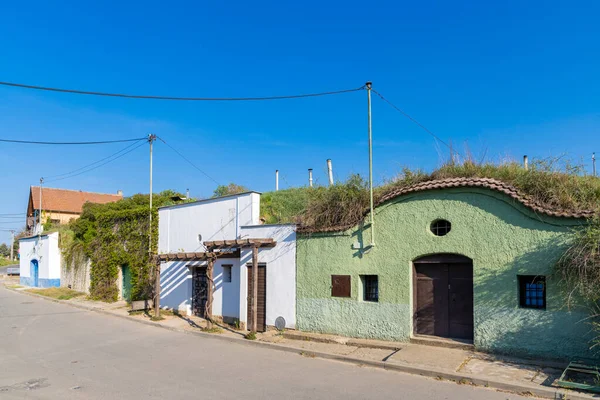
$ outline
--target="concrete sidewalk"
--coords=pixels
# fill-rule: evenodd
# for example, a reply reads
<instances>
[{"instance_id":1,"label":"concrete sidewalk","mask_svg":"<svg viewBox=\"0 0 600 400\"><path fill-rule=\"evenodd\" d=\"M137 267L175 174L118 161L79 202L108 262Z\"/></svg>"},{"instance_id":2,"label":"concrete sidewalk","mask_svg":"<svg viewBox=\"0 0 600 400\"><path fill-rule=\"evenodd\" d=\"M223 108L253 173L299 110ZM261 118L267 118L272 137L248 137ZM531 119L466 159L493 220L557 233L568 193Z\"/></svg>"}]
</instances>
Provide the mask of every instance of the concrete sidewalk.
<instances>
[{"instance_id":1,"label":"concrete sidewalk","mask_svg":"<svg viewBox=\"0 0 600 400\"><path fill-rule=\"evenodd\" d=\"M466 349L446 348L417 344L345 338L336 336L294 331L279 332L273 331L257 334L257 341L245 340L246 331L239 331L223 324L218 333L207 333L202 330L206 327L206 321L200 318L176 315L169 312L162 313L165 319L153 322L148 314L140 313L130 315L125 302L111 303L96 302L80 298L69 300L56 300L12 288L14 290L26 294L88 310L95 311L163 328L246 345L266 347L282 351L293 352L308 357L318 357L367 366L431 377L440 380L449 380L461 384L477 385L531 396L554 399L593 399L597 397L587 393L571 391L559 388L555 384L563 369L562 365L554 363L540 363L529 360L499 357L481 353Z\"/></svg>"}]
</instances>

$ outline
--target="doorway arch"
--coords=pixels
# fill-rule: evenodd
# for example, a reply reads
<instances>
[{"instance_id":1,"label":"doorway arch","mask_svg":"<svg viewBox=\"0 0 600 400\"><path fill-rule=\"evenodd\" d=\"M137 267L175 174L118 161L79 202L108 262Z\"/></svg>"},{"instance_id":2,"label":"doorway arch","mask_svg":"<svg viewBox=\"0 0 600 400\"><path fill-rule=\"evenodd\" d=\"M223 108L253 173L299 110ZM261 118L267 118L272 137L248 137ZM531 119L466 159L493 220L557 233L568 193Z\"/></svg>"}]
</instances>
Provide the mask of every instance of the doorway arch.
<instances>
[{"instance_id":1,"label":"doorway arch","mask_svg":"<svg viewBox=\"0 0 600 400\"><path fill-rule=\"evenodd\" d=\"M473 340L473 263L471 259L462 255L442 253L419 257L413 261L413 333L417 335L428 335L469 340Z\"/></svg>"},{"instance_id":2,"label":"doorway arch","mask_svg":"<svg viewBox=\"0 0 600 400\"><path fill-rule=\"evenodd\" d=\"M30 275L33 287L38 287L39 285L39 265L38 260L33 259L35 260L31 260L30 265Z\"/></svg>"}]
</instances>

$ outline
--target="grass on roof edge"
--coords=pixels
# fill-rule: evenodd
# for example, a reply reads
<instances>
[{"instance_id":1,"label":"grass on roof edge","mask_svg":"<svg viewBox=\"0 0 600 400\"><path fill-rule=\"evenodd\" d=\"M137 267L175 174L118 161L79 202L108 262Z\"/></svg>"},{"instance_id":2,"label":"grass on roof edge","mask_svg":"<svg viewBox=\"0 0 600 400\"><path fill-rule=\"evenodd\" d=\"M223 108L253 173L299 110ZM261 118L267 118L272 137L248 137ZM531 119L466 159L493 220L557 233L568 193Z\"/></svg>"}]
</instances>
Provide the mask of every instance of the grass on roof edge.
<instances>
[{"instance_id":1,"label":"grass on roof edge","mask_svg":"<svg viewBox=\"0 0 600 400\"><path fill-rule=\"evenodd\" d=\"M514 162L492 163L478 163L467 161L459 163L449 162L429 173L419 170L403 169L397 176L381 185L374 188L375 201L393 190L428 181L452 178L492 178L514 186L523 194L529 196L539 204L548 208L576 211L587 210L598 210L600 202L600 178L584 174L583 166L574 164L560 158L534 159L530 161L529 169L525 170L521 164ZM359 175L353 174L346 181L337 183L329 187L322 186L293 188L263 193L261 200L261 217L268 223L296 223L309 228L320 229L335 226L355 225L361 221L369 204L368 182Z\"/></svg>"}]
</instances>

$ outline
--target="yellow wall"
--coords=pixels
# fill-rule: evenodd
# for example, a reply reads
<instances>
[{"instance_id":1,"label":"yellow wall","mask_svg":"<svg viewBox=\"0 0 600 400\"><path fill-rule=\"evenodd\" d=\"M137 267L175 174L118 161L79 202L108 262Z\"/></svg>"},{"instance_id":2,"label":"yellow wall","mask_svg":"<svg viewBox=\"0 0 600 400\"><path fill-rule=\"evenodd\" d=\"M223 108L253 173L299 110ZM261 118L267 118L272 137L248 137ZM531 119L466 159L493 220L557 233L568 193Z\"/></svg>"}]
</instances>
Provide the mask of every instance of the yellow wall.
<instances>
[{"instance_id":1,"label":"yellow wall","mask_svg":"<svg viewBox=\"0 0 600 400\"><path fill-rule=\"evenodd\" d=\"M79 218L80 214L73 213L69 213L50 211L45 211L45 209L42 213L42 222L45 223L48 219L53 220L58 220L62 224L67 224L73 219Z\"/></svg>"}]
</instances>

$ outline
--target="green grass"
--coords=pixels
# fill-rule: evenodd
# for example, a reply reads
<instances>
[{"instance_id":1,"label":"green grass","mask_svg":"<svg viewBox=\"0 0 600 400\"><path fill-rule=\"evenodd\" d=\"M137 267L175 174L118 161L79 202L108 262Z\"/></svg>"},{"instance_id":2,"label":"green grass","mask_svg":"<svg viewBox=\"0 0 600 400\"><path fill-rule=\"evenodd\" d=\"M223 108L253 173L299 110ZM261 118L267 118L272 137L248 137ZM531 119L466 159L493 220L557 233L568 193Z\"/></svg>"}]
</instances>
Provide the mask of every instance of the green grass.
<instances>
[{"instance_id":1,"label":"green grass","mask_svg":"<svg viewBox=\"0 0 600 400\"><path fill-rule=\"evenodd\" d=\"M462 162L449 162L429 173L418 170L403 169L397 176L374 188L375 202L392 191L423 182L442 179L475 177L496 179L514 186L524 195L528 196L541 205L549 208L575 211L600 209L600 179L584 174L584 167L560 158L531 160L528 171L524 169L520 163L513 162L491 163L479 163L469 160ZM335 226L347 226L359 223L368 209L369 199L367 182L358 175L351 175L348 180L329 187L320 186L296 188L264 193L261 199L261 216L268 223L299 223L305 227L317 229Z\"/></svg>"},{"instance_id":2,"label":"green grass","mask_svg":"<svg viewBox=\"0 0 600 400\"><path fill-rule=\"evenodd\" d=\"M2 267L10 265L15 265L19 264L19 261L11 261L11 260L0 256L0 267Z\"/></svg>"},{"instance_id":3,"label":"green grass","mask_svg":"<svg viewBox=\"0 0 600 400\"><path fill-rule=\"evenodd\" d=\"M79 292L71 289L59 287L52 287L54 288L34 289L28 289L27 292L28 292L60 300L69 300L76 297L84 296L86 293Z\"/></svg>"},{"instance_id":4,"label":"green grass","mask_svg":"<svg viewBox=\"0 0 600 400\"><path fill-rule=\"evenodd\" d=\"M13 284L11 285L6 285L4 286L10 289L17 289L25 287L17 284Z\"/></svg>"}]
</instances>

